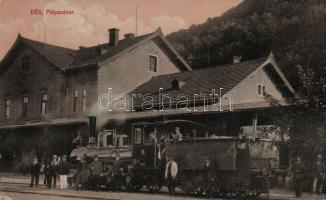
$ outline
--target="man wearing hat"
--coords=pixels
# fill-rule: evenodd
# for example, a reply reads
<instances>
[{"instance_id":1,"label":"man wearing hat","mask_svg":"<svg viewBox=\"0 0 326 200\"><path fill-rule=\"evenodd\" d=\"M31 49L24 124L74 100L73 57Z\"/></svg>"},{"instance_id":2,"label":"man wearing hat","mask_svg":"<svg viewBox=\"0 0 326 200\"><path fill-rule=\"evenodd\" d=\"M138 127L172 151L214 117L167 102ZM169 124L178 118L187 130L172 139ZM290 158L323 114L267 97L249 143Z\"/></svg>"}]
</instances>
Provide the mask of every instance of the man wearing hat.
<instances>
[{"instance_id":1,"label":"man wearing hat","mask_svg":"<svg viewBox=\"0 0 326 200\"><path fill-rule=\"evenodd\" d=\"M65 155L63 155L62 160L59 165L59 171L58 169L60 180L60 188L62 189L66 189L68 185L67 183L67 179L69 172L70 174L70 169L71 165L70 164L67 160L67 156Z\"/></svg>"},{"instance_id":2,"label":"man wearing hat","mask_svg":"<svg viewBox=\"0 0 326 200\"><path fill-rule=\"evenodd\" d=\"M31 182L30 186L33 187L35 183L36 188L38 186L39 180L40 169L41 167L40 163L38 161L37 157L34 157L33 162L31 165Z\"/></svg>"},{"instance_id":3,"label":"man wearing hat","mask_svg":"<svg viewBox=\"0 0 326 200\"><path fill-rule=\"evenodd\" d=\"M92 188L96 190L97 191L99 190L101 185L100 180L100 176L102 172L103 174L103 167L101 161L99 161L98 155L95 155L94 160L91 164L90 167L92 176L93 176Z\"/></svg>"},{"instance_id":4,"label":"man wearing hat","mask_svg":"<svg viewBox=\"0 0 326 200\"><path fill-rule=\"evenodd\" d=\"M113 162L112 169L112 173L113 181L116 183L117 187L117 188L113 188L113 189L117 189L118 188L118 185L120 185L122 180L122 172L121 167L122 169L122 164L120 160L120 156L121 155L117 154L115 156L115 161Z\"/></svg>"},{"instance_id":5,"label":"man wearing hat","mask_svg":"<svg viewBox=\"0 0 326 200\"><path fill-rule=\"evenodd\" d=\"M302 161L301 162L301 157L298 155L296 158L296 160L293 165L292 167L293 175L293 180L295 192L296 197L301 197L302 194L302 190L304 178L305 167Z\"/></svg>"},{"instance_id":6,"label":"man wearing hat","mask_svg":"<svg viewBox=\"0 0 326 200\"><path fill-rule=\"evenodd\" d=\"M178 172L178 168L177 164L172 157L169 157L166 165L165 172L165 179L167 180L167 184L169 192L169 195L173 195L175 192L176 177Z\"/></svg>"},{"instance_id":7,"label":"man wearing hat","mask_svg":"<svg viewBox=\"0 0 326 200\"><path fill-rule=\"evenodd\" d=\"M322 159L322 155L320 154L317 155L317 159L313 164L313 172L312 170L313 177L313 181L312 192L315 193L321 194L322 190L322 185L324 177L325 179L326 168L324 163Z\"/></svg>"},{"instance_id":8,"label":"man wearing hat","mask_svg":"<svg viewBox=\"0 0 326 200\"><path fill-rule=\"evenodd\" d=\"M52 157L52 161L50 167L50 181L54 180L53 181L53 185L51 185L55 188L56 187L57 175L59 167L59 163L57 157L57 155L53 155Z\"/></svg>"}]
</instances>

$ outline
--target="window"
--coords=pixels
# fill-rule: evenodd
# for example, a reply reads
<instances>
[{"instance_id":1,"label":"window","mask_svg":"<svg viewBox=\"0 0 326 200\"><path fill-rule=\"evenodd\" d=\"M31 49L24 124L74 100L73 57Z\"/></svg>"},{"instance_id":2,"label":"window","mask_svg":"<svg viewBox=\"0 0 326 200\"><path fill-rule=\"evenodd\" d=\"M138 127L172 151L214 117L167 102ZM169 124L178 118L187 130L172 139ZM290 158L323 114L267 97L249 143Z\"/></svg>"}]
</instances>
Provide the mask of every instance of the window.
<instances>
[{"instance_id":1,"label":"window","mask_svg":"<svg viewBox=\"0 0 326 200\"><path fill-rule=\"evenodd\" d=\"M22 116L25 117L27 116L27 111L28 99L28 95L27 97L26 95L22 97Z\"/></svg>"},{"instance_id":2,"label":"window","mask_svg":"<svg viewBox=\"0 0 326 200\"><path fill-rule=\"evenodd\" d=\"M45 115L47 111L46 108L47 110L48 95L47 93L42 93L41 98L41 114L44 115Z\"/></svg>"},{"instance_id":3,"label":"window","mask_svg":"<svg viewBox=\"0 0 326 200\"><path fill-rule=\"evenodd\" d=\"M10 116L10 106L11 102L10 98L6 98L5 101L5 117L7 120Z\"/></svg>"},{"instance_id":4,"label":"window","mask_svg":"<svg viewBox=\"0 0 326 200\"><path fill-rule=\"evenodd\" d=\"M261 96L266 96L266 89L264 85L258 84L258 95Z\"/></svg>"},{"instance_id":5,"label":"window","mask_svg":"<svg viewBox=\"0 0 326 200\"><path fill-rule=\"evenodd\" d=\"M82 103L82 111L85 112L86 110L86 94L87 96L86 90L83 90Z\"/></svg>"},{"instance_id":6,"label":"window","mask_svg":"<svg viewBox=\"0 0 326 200\"><path fill-rule=\"evenodd\" d=\"M22 71L25 73L29 71L30 60L30 56L25 56L21 59L22 65Z\"/></svg>"},{"instance_id":7,"label":"window","mask_svg":"<svg viewBox=\"0 0 326 200\"><path fill-rule=\"evenodd\" d=\"M135 144L141 144L141 140L142 136L141 138L142 131L141 128L135 128L134 139Z\"/></svg>"},{"instance_id":8,"label":"window","mask_svg":"<svg viewBox=\"0 0 326 200\"><path fill-rule=\"evenodd\" d=\"M77 110L77 106L78 94L78 90L75 90L74 93L73 108L73 112L76 112Z\"/></svg>"},{"instance_id":9,"label":"window","mask_svg":"<svg viewBox=\"0 0 326 200\"><path fill-rule=\"evenodd\" d=\"M107 130L103 132L100 132L98 135L98 146L101 147L113 147L115 143L116 134L115 130Z\"/></svg>"},{"instance_id":10,"label":"window","mask_svg":"<svg viewBox=\"0 0 326 200\"><path fill-rule=\"evenodd\" d=\"M129 144L129 140L128 136L124 136L126 137L122 137L122 145L124 146L128 146Z\"/></svg>"},{"instance_id":11,"label":"window","mask_svg":"<svg viewBox=\"0 0 326 200\"><path fill-rule=\"evenodd\" d=\"M155 56L150 55L149 58L149 71L153 72L157 72L157 57Z\"/></svg>"}]
</instances>

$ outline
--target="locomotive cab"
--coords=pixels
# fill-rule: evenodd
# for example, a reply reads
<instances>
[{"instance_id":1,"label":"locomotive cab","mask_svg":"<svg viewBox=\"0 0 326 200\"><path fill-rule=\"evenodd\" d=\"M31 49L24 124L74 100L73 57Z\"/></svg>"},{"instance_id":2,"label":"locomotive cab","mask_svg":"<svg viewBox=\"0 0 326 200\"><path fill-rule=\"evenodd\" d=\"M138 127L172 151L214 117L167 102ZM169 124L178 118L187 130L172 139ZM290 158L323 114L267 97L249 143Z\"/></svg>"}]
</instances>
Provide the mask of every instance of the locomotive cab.
<instances>
[{"instance_id":1,"label":"locomotive cab","mask_svg":"<svg viewBox=\"0 0 326 200\"><path fill-rule=\"evenodd\" d=\"M156 168L165 167L161 165L163 165L167 155L166 152L166 148L170 143L174 143L201 138L205 138L207 135L205 131L205 126L195 122L184 120L165 120L167 121L152 122L148 122L134 123L133 126L132 143L133 141L133 159L137 160L138 168Z\"/></svg>"}]
</instances>

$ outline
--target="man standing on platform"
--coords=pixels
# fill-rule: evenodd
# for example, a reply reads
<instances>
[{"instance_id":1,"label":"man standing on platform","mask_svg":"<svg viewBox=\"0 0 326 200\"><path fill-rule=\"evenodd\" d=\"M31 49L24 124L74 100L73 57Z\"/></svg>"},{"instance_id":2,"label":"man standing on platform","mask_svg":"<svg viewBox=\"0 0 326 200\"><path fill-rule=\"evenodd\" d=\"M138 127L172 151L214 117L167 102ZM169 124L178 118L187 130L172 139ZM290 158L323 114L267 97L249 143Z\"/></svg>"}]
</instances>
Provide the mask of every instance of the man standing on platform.
<instances>
[{"instance_id":1,"label":"man standing on platform","mask_svg":"<svg viewBox=\"0 0 326 200\"><path fill-rule=\"evenodd\" d=\"M35 183L36 188L38 185L39 181L39 177L41 166L39 162L38 161L37 157L36 156L33 160L33 162L31 166L31 182L30 187L33 187Z\"/></svg>"},{"instance_id":2,"label":"man standing on platform","mask_svg":"<svg viewBox=\"0 0 326 200\"><path fill-rule=\"evenodd\" d=\"M321 194L322 191L323 181L325 177L325 165L322 159L322 155L320 154L317 155L317 159L313 164L313 181L312 192L315 193Z\"/></svg>"},{"instance_id":3,"label":"man standing on platform","mask_svg":"<svg viewBox=\"0 0 326 200\"><path fill-rule=\"evenodd\" d=\"M62 189L66 189L68 185L67 180L68 174L70 173L70 169L71 165L70 164L67 160L67 159L66 155L63 155L62 158L62 160L59 165L59 170L60 188Z\"/></svg>"},{"instance_id":4,"label":"man standing on platform","mask_svg":"<svg viewBox=\"0 0 326 200\"><path fill-rule=\"evenodd\" d=\"M99 191L101 185L100 180L100 176L102 172L103 174L103 168L102 164L99 160L98 156L96 155L93 162L91 163L91 167L93 178L92 188L96 190L97 191Z\"/></svg>"},{"instance_id":5,"label":"man standing on platform","mask_svg":"<svg viewBox=\"0 0 326 200\"><path fill-rule=\"evenodd\" d=\"M167 180L167 184L169 192L169 195L173 195L175 193L176 177L178 172L178 168L177 164L174 160L173 158L169 157L166 165L165 174L165 179Z\"/></svg>"},{"instance_id":6,"label":"man standing on platform","mask_svg":"<svg viewBox=\"0 0 326 200\"><path fill-rule=\"evenodd\" d=\"M296 197L301 197L302 193L303 182L304 180L304 175L305 167L302 161L300 156L297 156L296 160L292 168L293 176L293 180L295 192Z\"/></svg>"}]
</instances>

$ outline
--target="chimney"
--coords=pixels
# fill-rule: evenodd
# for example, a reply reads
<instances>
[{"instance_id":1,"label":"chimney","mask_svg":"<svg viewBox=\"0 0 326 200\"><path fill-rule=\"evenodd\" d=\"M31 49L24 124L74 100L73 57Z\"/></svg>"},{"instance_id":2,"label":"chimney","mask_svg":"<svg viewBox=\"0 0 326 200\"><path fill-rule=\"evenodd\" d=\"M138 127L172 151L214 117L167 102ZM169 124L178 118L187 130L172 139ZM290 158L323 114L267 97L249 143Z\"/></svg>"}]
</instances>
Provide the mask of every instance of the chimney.
<instances>
[{"instance_id":1,"label":"chimney","mask_svg":"<svg viewBox=\"0 0 326 200\"><path fill-rule=\"evenodd\" d=\"M242 56L233 56L233 59L232 64L236 64L240 63L240 62L242 58Z\"/></svg>"},{"instance_id":2,"label":"chimney","mask_svg":"<svg viewBox=\"0 0 326 200\"><path fill-rule=\"evenodd\" d=\"M125 39L130 39L134 38L134 34L132 33L127 33L125 34L124 35Z\"/></svg>"},{"instance_id":3,"label":"chimney","mask_svg":"<svg viewBox=\"0 0 326 200\"><path fill-rule=\"evenodd\" d=\"M109 43L111 46L115 46L118 45L119 39L119 29L115 28L112 28L108 30L109 32Z\"/></svg>"}]
</instances>

